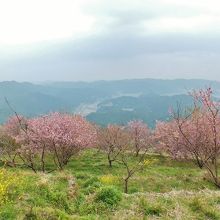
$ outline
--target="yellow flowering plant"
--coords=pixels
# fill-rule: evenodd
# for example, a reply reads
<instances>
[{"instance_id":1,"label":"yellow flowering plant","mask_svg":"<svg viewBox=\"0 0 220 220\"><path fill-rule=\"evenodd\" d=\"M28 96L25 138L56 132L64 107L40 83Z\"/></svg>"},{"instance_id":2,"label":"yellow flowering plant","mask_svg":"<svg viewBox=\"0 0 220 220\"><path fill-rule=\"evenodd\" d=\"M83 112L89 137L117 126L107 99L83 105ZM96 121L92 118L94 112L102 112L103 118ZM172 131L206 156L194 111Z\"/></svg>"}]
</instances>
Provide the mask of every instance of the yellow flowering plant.
<instances>
[{"instance_id":1,"label":"yellow flowering plant","mask_svg":"<svg viewBox=\"0 0 220 220\"><path fill-rule=\"evenodd\" d=\"M8 202L10 197L10 194L14 192L13 191L16 185L17 181L17 177L15 177L12 173L8 172L5 168L1 168L3 169L0 169L0 205L1 205Z\"/></svg>"},{"instance_id":2,"label":"yellow flowering plant","mask_svg":"<svg viewBox=\"0 0 220 220\"><path fill-rule=\"evenodd\" d=\"M99 178L101 183L105 185L113 185L118 182L118 177L114 176L110 174L106 175L104 175Z\"/></svg>"},{"instance_id":3,"label":"yellow flowering plant","mask_svg":"<svg viewBox=\"0 0 220 220\"><path fill-rule=\"evenodd\" d=\"M143 165L146 166L150 166L154 164L159 160L155 159L146 159L143 161Z\"/></svg>"}]
</instances>

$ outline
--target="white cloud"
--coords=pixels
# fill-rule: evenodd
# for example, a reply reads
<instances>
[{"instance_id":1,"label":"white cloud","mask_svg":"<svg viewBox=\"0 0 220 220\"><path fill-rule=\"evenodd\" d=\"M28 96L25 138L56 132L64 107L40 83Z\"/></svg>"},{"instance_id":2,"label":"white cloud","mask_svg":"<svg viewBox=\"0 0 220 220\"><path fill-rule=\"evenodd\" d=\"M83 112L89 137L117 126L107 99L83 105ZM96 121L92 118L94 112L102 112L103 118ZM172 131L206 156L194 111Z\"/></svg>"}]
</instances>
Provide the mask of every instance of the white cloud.
<instances>
[{"instance_id":1,"label":"white cloud","mask_svg":"<svg viewBox=\"0 0 220 220\"><path fill-rule=\"evenodd\" d=\"M15 44L30 43L38 41L45 41L49 40L65 38L70 37L76 37L83 33L84 34L90 32L95 21L94 17L86 14L81 11L82 4L83 0L80 4L77 1L69 0L8 0L0 0L0 44Z\"/></svg>"},{"instance_id":2,"label":"white cloud","mask_svg":"<svg viewBox=\"0 0 220 220\"><path fill-rule=\"evenodd\" d=\"M212 34L219 33L220 29L216 28L220 25L220 16L206 15L200 15L198 16L193 16L184 18L182 17L160 17L155 19L144 21L143 23L146 33L152 32L153 33L176 33L174 32L180 33L184 32L186 33L199 34L203 32L207 33L211 31Z\"/></svg>"},{"instance_id":3,"label":"white cloud","mask_svg":"<svg viewBox=\"0 0 220 220\"><path fill-rule=\"evenodd\" d=\"M219 11L220 5L220 1L216 0L186 0L182 1L178 0L113 0L109 1L97 0L10 0L0 0L0 45L31 43L41 41L49 41L59 39L75 38L91 34L99 34L106 33L113 30L118 24L127 26L131 25L136 26L136 31L152 33L181 32L198 32L213 31L215 34L220 24L220 16Z\"/></svg>"}]
</instances>

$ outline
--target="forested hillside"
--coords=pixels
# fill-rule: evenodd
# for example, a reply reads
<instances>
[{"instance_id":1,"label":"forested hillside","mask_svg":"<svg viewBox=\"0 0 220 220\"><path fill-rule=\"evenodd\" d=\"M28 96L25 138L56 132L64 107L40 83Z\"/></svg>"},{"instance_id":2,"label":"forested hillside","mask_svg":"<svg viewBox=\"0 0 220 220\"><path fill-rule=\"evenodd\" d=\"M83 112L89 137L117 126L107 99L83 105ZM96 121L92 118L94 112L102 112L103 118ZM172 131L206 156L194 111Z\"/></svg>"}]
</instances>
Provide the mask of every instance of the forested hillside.
<instances>
[{"instance_id":1,"label":"forested hillside","mask_svg":"<svg viewBox=\"0 0 220 220\"><path fill-rule=\"evenodd\" d=\"M153 127L156 120L166 120L168 116L168 108L177 104L177 100L184 106L190 104L189 99L186 95L190 90L194 89L203 88L211 85L217 96L219 95L220 82L201 80L170 80L141 79L137 80L104 81L90 82L92 83L83 82L61 82L37 84L12 82L0 82L0 122L4 122L7 118L12 113L6 103L4 98L7 98L10 103L17 112L28 117L44 114L50 112L57 111L74 113L79 113L85 116L92 121L104 125L111 123L118 123L123 124L133 119L142 119Z\"/></svg>"}]
</instances>

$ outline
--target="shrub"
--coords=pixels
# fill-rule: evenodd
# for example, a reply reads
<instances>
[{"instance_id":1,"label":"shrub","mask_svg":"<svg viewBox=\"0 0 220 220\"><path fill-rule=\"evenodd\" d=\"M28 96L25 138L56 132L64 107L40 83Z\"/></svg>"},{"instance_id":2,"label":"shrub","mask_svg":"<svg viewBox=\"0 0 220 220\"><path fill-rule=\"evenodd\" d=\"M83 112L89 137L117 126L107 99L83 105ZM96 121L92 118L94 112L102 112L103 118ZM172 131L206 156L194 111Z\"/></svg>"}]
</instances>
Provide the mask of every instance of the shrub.
<instances>
[{"instance_id":1,"label":"shrub","mask_svg":"<svg viewBox=\"0 0 220 220\"><path fill-rule=\"evenodd\" d=\"M102 202L110 206L116 206L121 200L122 199L122 195L120 191L119 191L115 188L111 186L106 186L108 187L103 187L99 189L96 195L96 201L98 202Z\"/></svg>"}]
</instances>

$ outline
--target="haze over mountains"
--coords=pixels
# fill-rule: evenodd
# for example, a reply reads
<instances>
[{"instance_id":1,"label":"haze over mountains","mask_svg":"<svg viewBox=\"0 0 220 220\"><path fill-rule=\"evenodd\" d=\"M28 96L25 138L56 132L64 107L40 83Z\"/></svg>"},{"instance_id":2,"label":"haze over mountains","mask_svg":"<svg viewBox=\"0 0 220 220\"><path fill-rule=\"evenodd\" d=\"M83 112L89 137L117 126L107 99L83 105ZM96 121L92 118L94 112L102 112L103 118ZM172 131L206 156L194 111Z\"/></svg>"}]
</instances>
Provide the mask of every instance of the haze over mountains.
<instances>
[{"instance_id":1,"label":"haze over mountains","mask_svg":"<svg viewBox=\"0 0 220 220\"><path fill-rule=\"evenodd\" d=\"M174 106L179 102L183 106L190 106L191 100L187 94L190 90L203 88L209 86L213 88L216 97L220 96L220 82L203 80L183 80L185 79L171 80L141 79L136 79L132 80L107 81L83 82L47 82L40 84L25 83L20 83L13 81L0 82L0 122L3 123L12 113L5 101L5 96L15 110L20 114L31 117L54 111L58 111L76 113L82 114L92 121L104 126L110 123L115 123L124 124L133 119L141 119L148 123L150 126L154 126L156 120L167 120L169 117L168 111L169 107Z\"/></svg>"}]
</instances>

